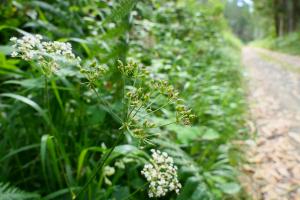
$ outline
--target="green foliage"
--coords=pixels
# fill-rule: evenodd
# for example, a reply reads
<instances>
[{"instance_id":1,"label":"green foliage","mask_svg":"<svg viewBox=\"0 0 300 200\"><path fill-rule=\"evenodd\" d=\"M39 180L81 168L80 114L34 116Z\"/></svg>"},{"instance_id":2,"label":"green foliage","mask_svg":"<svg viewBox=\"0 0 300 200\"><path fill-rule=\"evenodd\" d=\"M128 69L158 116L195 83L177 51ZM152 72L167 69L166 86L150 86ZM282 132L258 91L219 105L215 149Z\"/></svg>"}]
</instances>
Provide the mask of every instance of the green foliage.
<instances>
[{"instance_id":1,"label":"green foliage","mask_svg":"<svg viewBox=\"0 0 300 200\"><path fill-rule=\"evenodd\" d=\"M269 0L263 1L255 0L254 3L254 15L253 13L254 18L253 19L256 25L256 32L255 39L258 38L262 38L268 36L275 36L274 14L275 7L274 6L274 2L273 0Z\"/></svg>"},{"instance_id":2,"label":"green foliage","mask_svg":"<svg viewBox=\"0 0 300 200\"><path fill-rule=\"evenodd\" d=\"M280 37L292 32L296 31L299 27L299 20L300 0L292 0L288 1L282 0L268 0L262 1L258 0L254 0L254 18L256 26L256 38L275 37Z\"/></svg>"},{"instance_id":3,"label":"green foliage","mask_svg":"<svg viewBox=\"0 0 300 200\"><path fill-rule=\"evenodd\" d=\"M239 61L240 43L228 32L222 15L223 4L219 1L205 1L201 4L197 1L139 1L133 0L111 1L78 0L56 1L18 1L5 1L5 8L1 7L0 44L0 85L0 119L0 154L0 182L10 182L27 191L35 191L45 199L147 199L147 183L141 174L142 166L149 161L149 149L158 148L172 156L178 168L179 180L183 186L181 193L177 196L171 192L164 199L230 199L237 196L240 190L234 167L238 164L237 149L231 144L231 140L242 137L244 132L244 116L245 109ZM56 68L49 64L52 60L43 54L46 63L42 69L49 69L50 74L40 70L42 62L38 62L34 59L26 61L8 56L12 51L9 39L13 36L21 36L30 33L43 35L45 40L72 43L74 53L81 58L80 64L69 63L62 60ZM2 184L3 191L19 192L16 190L7 190L8 185Z\"/></svg>"},{"instance_id":4,"label":"green foliage","mask_svg":"<svg viewBox=\"0 0 300 200\"><path fill-rule=\"evenodd\" d=\"M30 193L23 191L15 187L14 187L7 183L4 183L0 182L0 199L3 200L24 200L29 199L33 200L36 199L40 199L40 197L38 194Z\"/></svg>"},{"instance_id":5,"label":"green foliage","mask_svg":"<svg viewBox=\"0 0 300 200\"><path fill-rule=\"evenodd\" d=\"M300 37L300 33L298 32L294 32L284 36L275 38L274 37L270 37L252 42L251 45L259 47L267 48L273 50L280 51L286 53L298 55L300 54L300 45L299 41Z\"/></svg>"},{"instance_id":6,"label":"green foliage","mask_svg":"<svg viewBox=\"0 0 300 200\"><path fill-rule=\"evenodd\" d=\"M216 151L218 147L235 137L237 132L243 133L243 118L244 108L243 92L241 85L240 69L236 68L239 64L239 51L241 46L240 42L236 39L228 32L224 32L224 25L219 15L220 14L218 5L207 7L201 4L201 12L197 12L197 4L193 5L191 9L180 5L182 4L166 3L166 7L160 11L152 10L151 15L149 10L142 9L147 6L140 6L140 12L146 12L144 20L141 20L135 28L141 32L137 40L144 43L134 43L129 55L137 59L141 59L146 66L151 66L160 76L165 77L166 73L171 82L182 91L182 95L187 99L193 110L198 117L198 121L191 127L187 128L177 125L173 125L166 127L166 134L170 137L175 137L178 143L183 145L186 151L193 157L198 157L197 161L198 165L203 167L203 171L199 171L201 177L207 183L207 187L211 187L210 194L213 198L219 198L227 192L227 185L234 186L232 190L239 188L233 181L235 176L233 168L227 168L235 158L231 157L229 151L234 151L229 144L228 148L232 150L224 151ZM212 176L205 176L206 173L211 173L211 171L221 171L226 176L215 180ZM223 156L228 158L221 161L225 164L214 168L212 163L218 163ZM221 190L215 190L218 186ZM224 184L225 190L221 189ZM184 27L179 25L184 23Z\"/></svg>"}]
</instances>

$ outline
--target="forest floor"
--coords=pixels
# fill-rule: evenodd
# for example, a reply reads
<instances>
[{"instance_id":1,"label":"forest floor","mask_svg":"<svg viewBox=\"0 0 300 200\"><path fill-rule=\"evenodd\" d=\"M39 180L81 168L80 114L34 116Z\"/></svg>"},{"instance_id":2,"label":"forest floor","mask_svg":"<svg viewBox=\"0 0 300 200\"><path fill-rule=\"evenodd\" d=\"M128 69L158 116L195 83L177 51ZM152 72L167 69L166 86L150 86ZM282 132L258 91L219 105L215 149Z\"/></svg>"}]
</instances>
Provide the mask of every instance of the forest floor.
<instances>
[{"instance_id":1,"label":"forest floor","mask_svg":"<svg viewBox=\"0 0 300 200\"><path fill-rule=\"evenodd\" d=\"M252 124L255 128L253 140L246 140L245 145L246 155L248 163L242 168L246 175L247 175L244 182L246 190L248 190L254 199L279 200L300 200L300 57L292 56L263 49L248 47L243 48L243 63L246 69L246 76L248 80L248 96L249 106Z\"/></svg>"}]
</instances>

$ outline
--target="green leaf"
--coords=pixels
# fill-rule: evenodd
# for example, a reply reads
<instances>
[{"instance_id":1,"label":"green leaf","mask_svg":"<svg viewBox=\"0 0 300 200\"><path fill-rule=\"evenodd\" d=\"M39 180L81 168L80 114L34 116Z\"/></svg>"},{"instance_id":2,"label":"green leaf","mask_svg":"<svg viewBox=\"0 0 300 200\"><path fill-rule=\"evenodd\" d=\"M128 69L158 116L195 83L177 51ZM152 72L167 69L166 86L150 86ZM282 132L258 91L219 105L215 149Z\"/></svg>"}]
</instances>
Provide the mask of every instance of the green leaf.
<instances>
[{"instance_id":1,"label":"green leaf","mask_svg":"<svg viewBox=\"0 0 300 200\"><path fill-rule=\"evenodd\" d=\"M241 187L239 184L232 182L230 183L226 183L222 184L219 186L222 191L227 194L232 194L230 195L238 193L240 191Z\"/></svg>"},{"instance_id":2,"label":"green leaf","mask_svg":"<svg viewBox=\"0 0 300 200\"><path fill-rule=\"evenodd\" d=\"M207 189L204 184L199 184L192 195L191 196L189 200L212 200L214 199L209 193L208 187Z\"/></svg>"},{"instance_id":3,"label":"green leaf","mask_svg":"<svg viewBox=\"0 0 300 200\"><path fill-rule=\"evenodd\" d=\"M42 167L44 176L46 180L48 180L49 174L47 174L48 171L52 172L56 178L56 179L61 187L62 185L62 178L59 167L59 159L57 158L55 146L53 139L55 137L48 135L43 135L41 139L41 148L40 150Z\"/></svg>"},{"instance_id":4,"label":"green leaf","mask_svg":"<svg viewBox=\"0 0 300 200\"><path fill-rule=\"evenodd\" d=\"M26 146L13 150L11 148L11 150L7 155L0 159L0 163L1 162L12 156L13 156L21 152L26 151L37 148L41 145L39 144L34 144Z\"/></svg>"},{"instance_id":5,"label":"green leaf","mask_svg":"<svg viewBox=\"0 0 300 200\"><path fill-rule=\"evenodd\" d=\"M183 188L179 195L176 199L177 200L185 200L190 199L191 196L196 189L199 184L199 179L195 177L190 177L185 183Z\"/></svg>"},{"instance_id":6,"label":"green leaf","mask_svg":"<svg viewBox=\"0 0 300 200\"><path fill-rule=\"evenodd\" d=\"M220 136L219 133L212 129L207 129L202 136L201 139L206 140L214 140L219 139Z\"/></svg>"},{"instance_id":7,"label":"green leaf","mask_svg":"<svg viewBox=\"0 0 300 200\"><path fill-rule=\"evenodd\" d=\"M16 66L17 63L19 63L19 60L17 59L6 59L5 55L4 54L0 52L0 68L10 70L17 70L18 68Z\"/></svg>"},{"instance_id":8,"label":"green leaf","mask_svg":"<svg viewBox=\"0 0 300 200\"><path fill-rule=\"evenodd\" d=\"M180 143L187 144L188 144L196 140L214 140L219 139L220 136L219 133L214 130L213 129L202 126L194 126L190 127L177 125L171 125L167 127L168 130L173 131L177 134L177 139L178 139Z\"/></svg>"},{"instance_id":9,"label":"green leaf","mask_svg":"<svg viewBox=\"0 0 300 200\"><path fill-rule=\"evenodd\" d=\"M80 154L78 159L77 168L77 179L81 178L80 177L81 172L86 158L86 156L89 151L96 152L103 152L106 150L100 147L88 147L90 148L83 149Z\"/></svg>"},{"instance_id":10,"label":"green leaf","mask_svg":"<svg viewBox=\"0 0 300 200\"><path fill-rule=\"evenodd\" d=\"M124 197L126 197L130 195L130 191L128 186L124 186L124 187L117 185L115 187L114 185L113 191L114 189L113 194L114 199L119 200L124 200Z\"/></svg>"},{"instance_id":11,"label":"green leaf","mask_svg":"<svg viewBox=\"0 0 300 200\"><path fill-rule=\"evenodd\" d=\"M39 88L43 88L44 86L43 80L42 82L41 79L25 79L23 80L9 80L4 82L3 84L14 84L24 86L22 87L30 89Z\"/></svg>"},{"instance_id":12,"label":"green leaf","mask_svg":"<svg viewBox=\"0 0 300 200\"><path fill-rule=\"evenodd\" d=\"M38 112L44 119L49 125L52 125L48 117L42 108L36 103L30 99L23 96L11 93L2 93L4 94L0 94L0 96L13 98L14 99L22 102L30 106Z\"/></svg>"},{"instance_id":13,"label":"green leaf","mask_svg":"<svg viewBox=\"0 0 300 200\"><path fill-rule=\"evenodd\" d=\"M51 80L51 87L54 93L57 100L62 111L63 113L64 111L63 103L60 96L59 91L56 84L55 80Z\"/></svg>"},{"instance_id":14,"label":"green leaf","mask_svg":"<svg viewBox=\"0 0 300 200\"><path fill-rule=\"evenodd\" d=\"M14 49L10 46L6 45L0 45L0 51L1 53L0 54L4 53L2 54L6 55L10 54L13 50Z\"/></svg>"},{"instance_id":15,"label":"green leaf","mask_svg":"<svg viewBox=\"0 0 300 200\"><path fill-rule=\"evenodd\" d=\"M104 122L105 118L107 112L97 105L92 105L94 106L90 106L87 108L88 118L88 124L93 125L91 126L98 124L96 125L100 125Z\"/></svg>"},{"instance_id":16,"label":"green leaf","mask_svg":"<svg viewBox=\"0 0 300 200\"><path fill-rule=\"evenodd\" d=\"M117 152L121 154L127 154L131 152L135 152L140 150L136 147L131 145L119 145L118 147L117 145L114 151L115 152Z\"/></svg>"},{"instance_id":17,"label":"green leaf","mask_svg":"<svg viewBox=\"0 0 300 200\"><path fill-rule=\"evenodd\" d=\"M28 35L29 33L18 28L16 28L11 26L4 25L0 26L0 31L6 29L11 29L16 31L24 35Z\"/></svg>"},{"instance_id":18,"label":"green leaf","mask_svg":"<svg viewBox=\"0 0 300 200\"><path fill-rule=\"evenodd\" d=\"M111 14L105 21L112 19L113 20L117 21L122 19L130 13L136 4L137 2L137 0L121 0L113 10Z\"/></svg>"},{"instance_id":19,"label":"green leaf","mask_svg":"<svg viewBox=\"0 0 300 200\"><path fill-rule=\"evenodd\" d=\"M166 129L176 132L177 136L177 140L178 139L180 143L187 144L188 144L197 138L199 138L200 137L202 132L200 127L192 126L194 127L188 127L177 125L171 125Z\"/></svg>"},{"instance_id":20,"label":"green leaf","mask_svg":"<svg viewBox=\"0 0 300 200\"><path fill-rule=\"evenodd\" d=\"M65 188L54 192L47 195L48 196L43 197L44 200L59 199L61 199L57 197L63 196L66 197L62 199L71 199L70 195L70 191L75 191L80 189L80 187L71 187L69 188Z\"/></svg>"}]
</instances>

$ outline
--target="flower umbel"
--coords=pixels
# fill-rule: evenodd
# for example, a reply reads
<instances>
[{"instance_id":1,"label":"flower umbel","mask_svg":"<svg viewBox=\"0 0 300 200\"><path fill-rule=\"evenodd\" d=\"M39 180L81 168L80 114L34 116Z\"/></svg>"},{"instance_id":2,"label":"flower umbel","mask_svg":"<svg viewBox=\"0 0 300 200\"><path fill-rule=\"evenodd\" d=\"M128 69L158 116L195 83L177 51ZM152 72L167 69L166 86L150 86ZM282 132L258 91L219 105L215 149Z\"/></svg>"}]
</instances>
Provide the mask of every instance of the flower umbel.
<instances>
[{"instance_id":1,"label":"flower umbel","mask_svg":"<svg viewBox=\"0 0 300 200\"><path fill-rule=\"evenodd\" d=\"M15 44L13 46L14 50L11 54L12 57L19 57L23 59L24 60L28 61L34 58L39 52L38 50L42 48L41 39L42 41L42 36L40 35L26 35L19 39L13 36L10 40Z\"/></svg>"},{"instance_id":2,"label":"flower umbel","mask_svg":"<svg viewBox=\"0 0 300 200\"><path fill-rule=\"evenodd\" d=\"M183 104L183 100L179 98L179 94L173 86L169 84L167 80L156 79L155 74L150 73L144 66L140 66L133 61L130 61L125 64L118 60L118 68L123 78L125 86L124 91L124 95L127 108L127 113L126 120L119 129L124 130L131 134L134 138L138 139L140 144L153 144L150 139L158 135L157 129L176 123L182 123L185 125L190 125L195 117L190 110ZM169 117L165 114L164 110L170 108L175 110L177 115L163 123L155 123L152 119L153 116L160 116L161 119Z\"/></svg>"},{"instance_id":3,"label":"flower umbel","mask_svg":"<svg viewBox=\"0 0 300 200\"><path fill-rule=\"evenodd\" d=\"M88 81L88 86L91 88L96 88L96 85L99 80L107 71L107 67L105 66L100 65L96 60L94 60L90 63L87 63L87 65L81 66L79 66L80 70L81 73L84 74Z\"/></svg>"},{"instance_id":4,"label":"flower umbel","mask_svg":"<svg viewBox=\"0 0 300 200\"><path fill-rule=\"evenodd\" d=\"M174 191L178 194L181 187L181 185L178 180L177 175L177 168L174 164L173 162L173 158L169 156L166 152L160 152L162 151L152 149L151 152L152 152L152 156L151 163L145 164L143 169L141 173L142 173L150 184L149 185L148 195L150 198L155 197L160 197L164 196L168 193L166 192Z\"/></svg>"},{"instance_id":5,"label":"flower umbel","mask_svg":"<svg viewBox=\"0 0 300 200\"><path fill-rule=\"evenodd\" d=\"M13 37L9 40L14 43L13 46L14 50L11 54L12 57L19 57L26 61L37 61L38 64L42 66L43 71L47 74L55 71L58 67L58 61L78 64L80 62L80 58L75 56L72 51L72 47L70 43L67 43L55 41L51 41L47 42L43 41L43 37L40 35L33 35L29 34L19 38Z\"/></svg>"}]
</instances>

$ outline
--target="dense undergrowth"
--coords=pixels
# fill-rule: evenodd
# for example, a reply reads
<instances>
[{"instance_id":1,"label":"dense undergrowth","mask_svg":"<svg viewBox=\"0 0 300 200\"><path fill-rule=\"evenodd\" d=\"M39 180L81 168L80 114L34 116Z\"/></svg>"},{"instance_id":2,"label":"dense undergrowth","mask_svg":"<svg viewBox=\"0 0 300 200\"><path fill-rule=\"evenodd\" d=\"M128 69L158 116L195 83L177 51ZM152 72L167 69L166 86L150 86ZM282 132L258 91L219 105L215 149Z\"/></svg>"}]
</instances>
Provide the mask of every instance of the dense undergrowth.
<instances>
[{"instance_id":1,"label":"dense undergrowth","mask_svg":"<svg viewBox=\"0 0 300 200\"><path fill-rule=\"evenodd\" d=\"M251 43L251 45L259 47L267 48L269 49L291 54L298 55L300 54L300 32L293 32L284 36L278 37L268 37L264 39L258 40Z\"/></svg>"},{"instance_id":2,"label":"dense undergrowth","mask_svg":"<svg viewBox=\"0 0 300 200\"><path fill-rule=\"evenodd\" d=\"M228 32L222 14L223 5L217 1L202 3L193 0L185 1L140 1L132 0L110 1L77 0L42 2L44 1L7 1L5 6L0 8L0 44L0 140L0 199L72 199L147 199L149 184L141 172L148 163L155 165L156 159L150 160L150 149L158 149L170 155L177 167L178 179L182 186L178 195L174 192L169 192L162 199L194 200L205 199L240 199L240 189L235 168L239 163L239 151L230 141L245 136L244 119L245 107L239 63L240 43ZM42 35L46 41L68 42L72 44L74 54L82 59L73 63L50 54L41 54L37 49L32 57L25 52L22 60L20 53L13 53L16 58L10 56L13 51L11 37L21 37L29 33ZM40 48L48 49L43 44ZM41 56L35 59L35 55Z\"/></svg>"}]
</instances>

